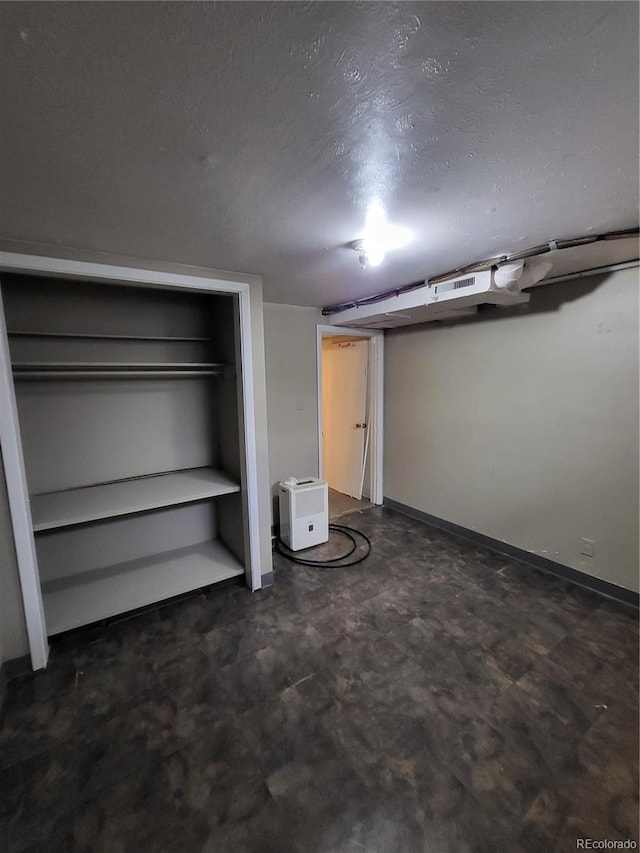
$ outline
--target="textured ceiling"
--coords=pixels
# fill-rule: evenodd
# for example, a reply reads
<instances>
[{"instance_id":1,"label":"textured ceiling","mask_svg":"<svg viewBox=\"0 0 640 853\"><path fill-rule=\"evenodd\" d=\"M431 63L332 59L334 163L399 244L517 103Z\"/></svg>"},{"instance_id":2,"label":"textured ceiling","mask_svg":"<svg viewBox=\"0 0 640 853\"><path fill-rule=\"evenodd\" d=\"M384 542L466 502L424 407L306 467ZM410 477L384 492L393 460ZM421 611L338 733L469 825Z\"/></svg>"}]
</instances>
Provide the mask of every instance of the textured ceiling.
<instances>
[{"instance_id":1,"label":"textured ceiling","mask_svg":"<svg viewBox=\"0 0 640 853\"><path fill-rule=\"evenodd\" d=\"M262 274L266 300L324 306L441 273L466 263L558 238L632 227L638 224L638 4L626 2L408 3L1 3L0 172L0 237ZM362 235L367 207L376 200L384 206L389 220L414 232L411 245L390 255L381 267L363 272L353 251L343 245Z\"/></svg>"}]
</instances>

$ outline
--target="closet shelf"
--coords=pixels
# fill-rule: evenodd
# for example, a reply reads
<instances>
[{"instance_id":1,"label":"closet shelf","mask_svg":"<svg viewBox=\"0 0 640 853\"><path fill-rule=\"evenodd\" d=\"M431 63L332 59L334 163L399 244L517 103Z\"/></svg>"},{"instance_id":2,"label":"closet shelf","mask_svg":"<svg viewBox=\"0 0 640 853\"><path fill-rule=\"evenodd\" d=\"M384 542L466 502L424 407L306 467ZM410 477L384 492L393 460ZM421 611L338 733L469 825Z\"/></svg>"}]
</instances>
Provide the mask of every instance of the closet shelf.
<instances>
[{"instance_id":1,"label":"closet shelf","mask_svg":"<svg viewBox=\"0 0 640 853\"><path fill-rule=\"evenodd\" d=\"M212 339L208 337L155 336L91 333L60 332L15 330L7 332L9 337L51 338L60 339L101 340L130 341L173 342L207 342Z\"/></svg>"},{"instance_id":2,"label":"closet shelf","mask_svg":"<svg viewBox=\"0 0 640 853\"><path fill-rule=\"evenodd\" d=\"M221 363L162 363L84 362L18 362L13 364L13 374L15 379L81 378L118 378L135 377L139 378L186 377L221 374L226 366Z\"/></svg>"},{"instance_id":3,"label":"closet shelf","mask_svg":"<svg viewBox=\"0 0 640 853\"><path fill-rule=\"evenodd\" d=\"M204 500L240 491L240 485L225 474L213 468L196 468L186 470L31 496L30 501L34 533L40 532L167 507Z\"/></svg>"},{"instance_id":4,"label":"closet shelf","mask_svg":"<svg viewBox=\"0 0 640 853\"><path fill-rule=\"evenodd\" d=\"M53 635L215 583L245 574L243 567L219 541L212 541L83 573L45 582L41 584L48 634Z\"/></svg>"}]
</instances>

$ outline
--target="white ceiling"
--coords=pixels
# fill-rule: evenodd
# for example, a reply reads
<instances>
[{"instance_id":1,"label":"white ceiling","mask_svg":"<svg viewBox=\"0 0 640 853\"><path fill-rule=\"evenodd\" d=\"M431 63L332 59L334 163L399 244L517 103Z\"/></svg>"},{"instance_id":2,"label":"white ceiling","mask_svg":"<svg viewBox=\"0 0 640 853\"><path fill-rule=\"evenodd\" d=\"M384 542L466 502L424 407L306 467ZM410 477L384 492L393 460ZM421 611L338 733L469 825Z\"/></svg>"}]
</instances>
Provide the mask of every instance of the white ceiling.
<instances>
[{"instance_id":1,"label":"white ceiling","mask_svg":"<svg viewBox=\"0 0 640 853\"><path fill-rule=\"evenodd\" d=\"M1 45L0 233L1 237L261 274L266 300L318 306L353 299L552 239L633 227L638 225L638 4L629 2L219 3L19 3L0 3ZM362 235L367 207L376 200L383 204L389 220L412 230L414 241L375 270L361 271L356 254L343 245Z\"/></svg>"}]
</instances>

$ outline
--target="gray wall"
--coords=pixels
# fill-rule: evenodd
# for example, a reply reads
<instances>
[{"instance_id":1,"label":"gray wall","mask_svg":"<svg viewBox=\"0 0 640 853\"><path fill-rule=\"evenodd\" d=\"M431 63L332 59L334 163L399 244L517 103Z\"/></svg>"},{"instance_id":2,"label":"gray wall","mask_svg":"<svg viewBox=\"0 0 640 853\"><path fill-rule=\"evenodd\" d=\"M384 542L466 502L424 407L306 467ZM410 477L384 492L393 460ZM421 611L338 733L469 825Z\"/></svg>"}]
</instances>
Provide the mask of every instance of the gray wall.
<instances>
[{"instance_id":1,"label":"gray wall","mask_svg":"<svg viewBox=\"0 0 640 853\"><path fill-rule=\"evenodd\" d=\"M450 326L429 325L395 332L387 336L385 386L385 495L409 506L630 589L638 590L638 270L631 269L534 289L529 309L503 314L498 309L479 320ZM596 541L594 558L580 556L582 536Z\"/></svg>"},{"instance_id":2,"label":"gray wall","mask_svg":"<svg viewBox=\"0 0 640 853\"><path fill-rule=\"evenodd\" d=\"M318 476L317 375L316 327L323 319L319 309L264 303L264 323L270 477L274 496L277 482L291 476Z\"/></svg>"}]
</instances>

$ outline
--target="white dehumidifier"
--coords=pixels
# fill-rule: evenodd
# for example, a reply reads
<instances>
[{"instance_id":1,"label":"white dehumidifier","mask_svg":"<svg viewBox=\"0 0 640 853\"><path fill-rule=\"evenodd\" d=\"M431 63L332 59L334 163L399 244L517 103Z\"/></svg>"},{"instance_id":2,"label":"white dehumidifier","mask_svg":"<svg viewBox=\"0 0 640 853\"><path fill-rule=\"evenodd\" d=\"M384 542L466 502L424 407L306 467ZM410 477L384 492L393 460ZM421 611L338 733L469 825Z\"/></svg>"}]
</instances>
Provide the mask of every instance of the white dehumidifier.
<instances>
[{"instance_id":1,"label":"white dehumidifier","mask_svg":"<svg viewBox=\"0 0 640 853\"><path fill-rule=\"evenodd\" d=\"M299 479L291 477L279 485L280 538L290 550L296 551L327 542L329 538L328 521L328 490L327 483L319 479L310 477Z\"/></svg>"}]
</instances>

